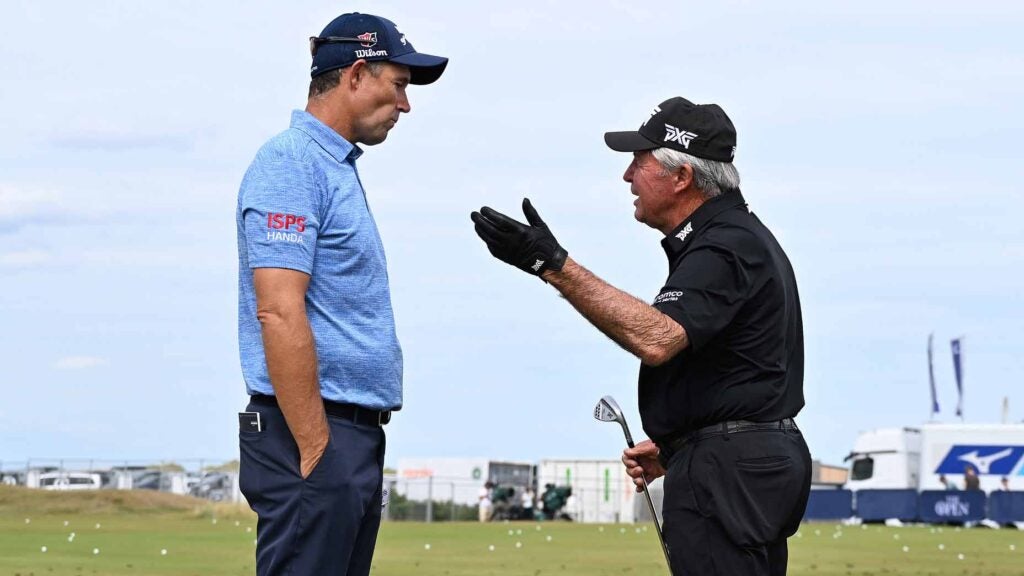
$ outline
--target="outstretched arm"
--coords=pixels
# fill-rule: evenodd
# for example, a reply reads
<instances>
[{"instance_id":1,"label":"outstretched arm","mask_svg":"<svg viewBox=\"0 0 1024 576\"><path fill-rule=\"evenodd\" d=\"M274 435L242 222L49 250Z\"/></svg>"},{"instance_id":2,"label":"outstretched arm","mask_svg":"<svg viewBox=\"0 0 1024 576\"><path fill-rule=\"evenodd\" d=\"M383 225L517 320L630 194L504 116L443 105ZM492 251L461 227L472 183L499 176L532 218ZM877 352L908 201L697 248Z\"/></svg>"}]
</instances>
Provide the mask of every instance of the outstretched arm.
<instances>
[{"instance_id":1,"label":"outstretched arm","mask_svg":"<svg viewBox=\"0 0 1024 576\"><path fill-rule=\"evenodd\" d=\"M556 288L570 303L574 308L597 328L627 351L638 357L646 365L657 366L666 362L688 346L689 342L685 331L679 323L650 305L604 281L568 257L561 270L546 270L541 277Z\"/></svg>"}]
</instances>

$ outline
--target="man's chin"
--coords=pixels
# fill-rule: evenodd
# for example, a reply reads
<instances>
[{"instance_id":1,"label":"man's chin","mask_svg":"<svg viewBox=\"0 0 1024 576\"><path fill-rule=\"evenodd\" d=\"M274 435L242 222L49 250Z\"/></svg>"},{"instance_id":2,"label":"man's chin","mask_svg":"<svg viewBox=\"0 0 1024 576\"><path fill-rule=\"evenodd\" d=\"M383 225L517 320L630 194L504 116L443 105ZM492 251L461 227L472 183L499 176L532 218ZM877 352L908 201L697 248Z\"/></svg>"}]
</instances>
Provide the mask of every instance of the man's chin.
<instances>
[{"instance_id":1,"label":"man's chin","mask_svg":"<svg viewBox=\"0 0 1024 576\"><path fill-rule=\"evenodd\" d=\"M388 133L386 132L382 135L376 135L370 138L365 139L361 143L368 146L373 146L381 143L385 141L387 137Z\"/></svg>"}]
</instances>

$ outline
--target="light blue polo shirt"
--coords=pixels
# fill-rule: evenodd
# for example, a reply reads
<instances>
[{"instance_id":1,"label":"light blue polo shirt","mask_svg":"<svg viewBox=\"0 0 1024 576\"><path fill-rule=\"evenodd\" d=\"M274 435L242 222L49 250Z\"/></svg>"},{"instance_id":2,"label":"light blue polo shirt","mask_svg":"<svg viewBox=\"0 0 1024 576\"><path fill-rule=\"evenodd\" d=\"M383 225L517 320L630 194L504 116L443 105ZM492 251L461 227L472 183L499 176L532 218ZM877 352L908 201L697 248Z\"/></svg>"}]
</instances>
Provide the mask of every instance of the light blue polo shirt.
<instances>
[{"instance_id":1,"label":"light blue polo shirt","mask_svg":"<svg viewBox=\"0 0 1024 576\"><path fill-rule=\"evenodd\" d=\"M241 183L236 214L239 258L239 344L243 375L249 394L274 394L267 370L252 278L254 268L287 268L311 275L305 299L306 310L316 344L321 394L325 399L381 410L401 408L403 361L394 323L384 249L354 163L363 151L305 111L294 111L289 129L269 140L258 152Z\"/></svg>"}]
</instances>

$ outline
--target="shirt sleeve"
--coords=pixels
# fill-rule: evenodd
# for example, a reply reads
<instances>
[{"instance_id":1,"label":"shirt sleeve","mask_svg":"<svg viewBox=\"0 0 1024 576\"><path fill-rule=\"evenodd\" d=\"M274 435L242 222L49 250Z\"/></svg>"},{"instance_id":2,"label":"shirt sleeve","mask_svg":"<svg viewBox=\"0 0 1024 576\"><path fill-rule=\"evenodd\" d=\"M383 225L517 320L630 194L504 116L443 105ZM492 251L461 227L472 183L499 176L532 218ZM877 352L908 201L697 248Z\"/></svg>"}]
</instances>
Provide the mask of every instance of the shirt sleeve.
<instances>
[{"instance_id":1,"label":"shirt sleeve","mask_svg":"<svg viewBox=\"0 0 1024 576\"><path fill-rule=\"evenodd\" d=\"M674 319L684 328L691 346L694 350L700 349L719 334L731 323L747 300L754 282L754 270L749 262L745 262L735 253L720 247L710 246L693 250L685 255L654 301L654 307Z\"/></svg>"},{"instance_id":2,"label":"shirt sleeve","mask_svg":"<svg viewBox=\"0 0 1024 576\"><path fill-rule=\"evenodd\" d=\"M285 268L312 274L316 245L320 224L320 194L309 165L293 159L275 159L254 164L244 179L240 196L242 217L250 268Z\"/></svg>"}]
</instances>

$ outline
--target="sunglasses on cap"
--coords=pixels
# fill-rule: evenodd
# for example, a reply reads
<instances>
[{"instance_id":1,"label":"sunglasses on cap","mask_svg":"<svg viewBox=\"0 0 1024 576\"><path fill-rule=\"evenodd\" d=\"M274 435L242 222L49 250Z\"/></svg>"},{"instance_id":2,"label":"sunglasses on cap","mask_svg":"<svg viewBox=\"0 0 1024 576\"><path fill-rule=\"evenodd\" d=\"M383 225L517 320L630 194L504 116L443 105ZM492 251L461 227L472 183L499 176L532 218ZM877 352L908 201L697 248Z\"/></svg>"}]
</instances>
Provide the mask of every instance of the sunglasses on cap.
<instances>
[{"instance_id":1,"label":"sunglasses on cap","mask_svg":"<svg viewBox=\"0 0 1024 576\"><path fill-rule=\"evenodd\" d=\"M309 37L310 49L311 55L315 57L320 46L324 44L343 43L355 42L362 43L368 42L368 39L363 39L351 37L339 37L335 36L321 37L314 37Z\"/></svg>"}]
</instances>

